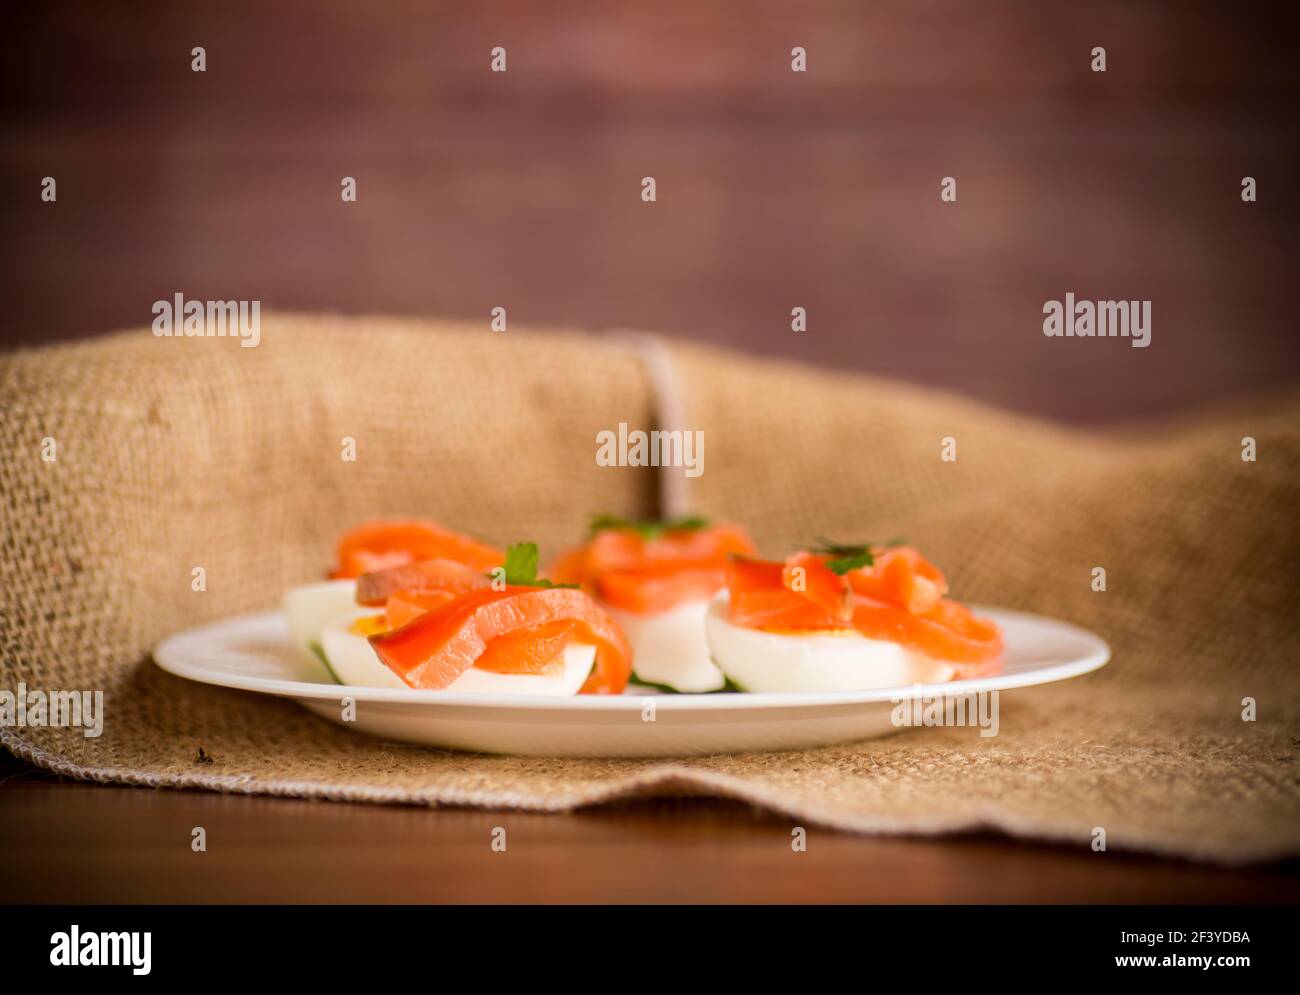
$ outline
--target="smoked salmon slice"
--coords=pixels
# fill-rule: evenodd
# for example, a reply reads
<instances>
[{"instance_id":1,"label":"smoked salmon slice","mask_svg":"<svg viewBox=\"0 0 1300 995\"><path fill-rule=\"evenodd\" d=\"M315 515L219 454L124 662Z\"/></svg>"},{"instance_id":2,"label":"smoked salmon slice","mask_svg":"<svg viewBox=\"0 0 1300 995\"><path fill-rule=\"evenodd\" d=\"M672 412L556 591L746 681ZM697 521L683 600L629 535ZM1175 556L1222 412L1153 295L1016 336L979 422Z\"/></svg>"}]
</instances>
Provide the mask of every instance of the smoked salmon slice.
<instances>
[{"instance_id":1,"label":"smoked salmon slice","mask_svg":"<svg viewBox=\"0 0 1300 995\"><path fill-rule=\"evenodd\" d=\"M833 631L851 628L869 638L894 642L929 657L955 664L960 676L972 676L995 667L1004 647L1001 631L993 621L976 616L962 604L941 596L948 590L944 575L912 548L900 547L881 551L870 565L845 571L841 578L849 597L849 614L843 614L837 586L817 571L814 563L825 565L832 558L822 553L799 553L782 563L735 558L728 567L729 615L734 624L771 631ZM791 589L792 567L803 566L806 580L803 590Z\"/></svg>"},{"instance_id":2,"label":"smoked salmon slice","mask_svg":"<svg viewBox=\"0 0 1300 995\"><path fill-rule=\"evenodd\" d=\"M732 554L751 555L755 552L752 541L738 526L695 519L672 522L631 522L597 519L590 541L561 555L552 565L548 575L557 582L579 584L615 608L638 614L652 614L666 611L685 601L707 598L725 585L727 560Z\"/></svg>"},{"instance_id":3,"label":"smoked salmon slice","mask_svg":"<svg viewBox=\"0 0 1300 995\"><path fill-rule=\"evenodd\" d=\"M826 630L851 628L850 623L807 596L786 586L786 564L736 557L727 566L727 579L730 601L729 615L732 622L746 627L773 630Z\"/></svg>"},{"instance_id":4,"label":"smoked salmon slice","mask_svg":"<svg viewBox=\"0 0 1300 995\"><path fill-rule=\"evenodd\" d=\"M518 630L498 636L487 644L485 651L474 663L475 668L501 673L517 674L521 673L544 674L563 669L562 654L572 640L577 623L573 620L564 619Z\"/></svg>"},{"instance_id":5,"label":"smoked salmon slice","mask_svg":"<svg viewBox=\"0 0 1300 995\"><path fill-rule=\"evenodd\" d=\"M364 523L345 534L338 545L338 563L330 575L335 578L353 578L405 564L437 559L454 560L482 573L501 564L504 558L504 551L426 520L381 520Z\"/></svg>"},{"instance_id":6,"label":"smoked salmon slice","mask_svg":"<svg viewBox=\"0 0 1300 995\"><path fill-rule=\"evenodd\" d=\"M975 617L964 605L945 599L925 614L914 614L900 607L857 595L853 615L853 627L866 637L898 643L914 651L938 660L980 669L979 665L994 662L1004 649L1001 632L993 621Z\"/></svg>"},{"instance_id":7,"label":"smoked salmon slice","mask_svg":"<svg viewBox=\"0 0 1300 995\"><path fill-rule=\"evenodd\" d=\"M594 579L594 590L601 600L620 609L640 614L651 614L669 610L684 601L709 598L725 584L725 563L711 559L690 561L656 563L637 568L613 571L601 574Z\"/></svg>"},{"instance_id":8,"label":"smoked salmon slice","mask_svg":"<svg viewBox=\"0 0 1300 995\"><path fill-rule=\"evenodd\" d=\"M837 619L847 621L853 617L852 591L846 579L826 566L825 558L809 552L799 552L786 559L782 569L782 585L791 591L799 593Z\"/></svg>"},{"instance_id":9,"label":"smoked salmon slice","mask_svg":"<svg viewBox=\"0 0 1300 995\"><path fill-rule=\"evenodd\" d=\"M490 583L489 575L457 561L449 559L434 559L400 565L362 574L357 580L356 602L361 605L376 606L385 604L393 593L399 591L428 593L445 592L455 594L488 587Z\"/></svg>"},{"instance_id":10,"label":"smoked salmon slice","mask_svg":"<svg viewBox=\"0 0 1300 995\"><path fill-rule=\"evenodd\" d=\"M874 557L874 564L848 573L848 581L854 592L902 607L915 614L923 613L933 607L948 590L946 577L911 547L896 547L885 550Z\"/></svg>"},{"instance_id":11,"label":"smoked salmon slice","mask_svg":"<svg viewBox=\"0 0 1300 995\"><path fill-rule=\"evenodd\" d=\"M560 655L571 640L596 646L595 667L581 693L621 693L631 674L631 650L620 628L585 592L572 588L507 586L502 590L487 588L459 594L392 631L370 637L370 642L381 660L409 686L425 689L444 689L469 668L483 663L498 672L539 673Z\"/></svg>"},{"instance_id":12,"label":"smoked salmon slice","mask_svg":"<svg viewBox=\"0 0 1300 995\"><path fill-rule=\"evenodd\" d=\"M456 595L449 591L397 590L386 598L385 613L386 628L391 630L402 627L417 617L442 606L453 600Z\"/></svg>"}]
</instances>

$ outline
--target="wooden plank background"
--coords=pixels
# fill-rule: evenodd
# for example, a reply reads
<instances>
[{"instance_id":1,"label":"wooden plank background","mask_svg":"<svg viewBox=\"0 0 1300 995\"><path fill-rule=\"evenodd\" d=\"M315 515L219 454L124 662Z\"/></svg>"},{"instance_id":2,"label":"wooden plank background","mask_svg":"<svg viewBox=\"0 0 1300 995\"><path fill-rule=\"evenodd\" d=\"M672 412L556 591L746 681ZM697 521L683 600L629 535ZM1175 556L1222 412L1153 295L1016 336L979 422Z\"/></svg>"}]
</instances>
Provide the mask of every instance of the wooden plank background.
<instances>
[{"instance_id":1,"label":"wooden plank background","mask_svg":"<svg viewBox=\"0 0 1300 995\"><path fill-rule=\"evenodd\" d=\"M260 298L265 308L481 318L501 304L515 326L632 327L954 388L990 401L1063 419L1110 422L1300 381L1294 304L1298 77L1290 5L1181 2L718 2L172 3L11 4L0 32L0 282L4 344L35 344L148 323L152 301L173 296ZM1153 346L1142 351L1121 340L1048 340L1041 335L1042 302L1065 295L1153 300ZM507 47L508 73L487 71L492 46ZM939 203L941 177L957 177L958 203ZM359 202L340 202L340 177L358 178ZM792 46L808 48L808 73L789 71ZM789 310L808 308L809 332L790 332ZM40 202L41 177L58 179L58 203ZM1240 181L1256 176L1260 202L1242 204ZM656 176L659 202L640 202L643 175ZM1107 47L1107 73L1089 71L1092 46ZM207 48L207 73L190 72L192 46Z\"/></svg>"}]
</instances>

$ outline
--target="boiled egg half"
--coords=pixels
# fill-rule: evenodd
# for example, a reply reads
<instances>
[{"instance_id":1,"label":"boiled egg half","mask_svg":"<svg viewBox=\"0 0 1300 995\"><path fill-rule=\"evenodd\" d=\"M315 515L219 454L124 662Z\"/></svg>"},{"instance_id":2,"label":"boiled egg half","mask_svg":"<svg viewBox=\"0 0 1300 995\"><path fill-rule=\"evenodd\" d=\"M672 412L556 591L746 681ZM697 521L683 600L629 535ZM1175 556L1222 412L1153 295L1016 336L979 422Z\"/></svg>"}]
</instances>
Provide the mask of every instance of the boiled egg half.
<instances>
[{"instance_id":1,"label":"boiled egg half","mask_svg":"<svg viewBox=\"0 0 1300 995\"><path fill-rule=\"evenodd\" d=\"M893 642L871 639L854 630L818 632L771 632L736 625L729 620L729 594L724 590L712 599L706 614L707 642L714 661L731 681L748 692L805 692L862 690L908 686L919 683L940 683L952 680L957 671L951 663L932 659Z\"/></svg>"}]
</instances>

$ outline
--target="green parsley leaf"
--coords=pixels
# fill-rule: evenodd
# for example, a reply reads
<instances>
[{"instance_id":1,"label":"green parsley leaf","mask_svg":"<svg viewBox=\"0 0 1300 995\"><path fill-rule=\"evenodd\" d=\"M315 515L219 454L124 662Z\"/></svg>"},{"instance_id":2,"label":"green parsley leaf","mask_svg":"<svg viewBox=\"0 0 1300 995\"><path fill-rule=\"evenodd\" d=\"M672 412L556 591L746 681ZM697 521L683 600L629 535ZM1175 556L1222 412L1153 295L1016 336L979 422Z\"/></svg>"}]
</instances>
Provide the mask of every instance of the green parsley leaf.
<instances>
[{"instance_id":1,"label":"green parsley leaf","mask_svg":"<svg viewBox=\"0 0 1300 995\"><path fill-rule=\"evenodd\" d=\"M601 531L612 530L624 530L637 532L643 539L653 540L668 532L681 531L693 531L707 528L710 524L710 520L700 516L685 516L673 519L663 519L631 520L608 514L597 514L591 519L590 533L593 537Z\"/></svg>"},{"instance_id":2,"label":"green parsley leaf","mask_svg":"<svg viewBox=\"0 0 1300 995\"><path fill-rule=\"evenodd\" d=\"M556 584L550 580L538 578L539 560L538 546L534 543L515 543L507 548L505 560L502 568L504 572L504 580L507 585L530 586L548 588L578 588L578 584Z\"/></svg>"},{"instance_id":3,"label":"green parsley leaf","mask_svg":"<svg viewBox=\"0 0 1300 995\"><path fill-rule=\"evenodd\" d=\"M539 565L539 555L538 546L534 543L517 543L508 547L504 563L505 580L508 585L531 585L535 582Z\"/></svg>"},{"instance_id":4,"label":"green parsley leaf","mask_svg":"<svg viewBox=\"0 0 1300 995\"><path fill-rule=\"evenodd\" d=\"M826 566L837 574L842 575L854 570L874 565L873 549L887 548L903 544L903 539L894 539L886 543L862 543L848 544L835 542L824 538L818 538L819 545L809 547L810 552L832 556L833 559L827 561Z\"/></svg>"},{"instance_id":5,"label":"green parsley leaf","mask_svg":"<svg viewBox=\"0 0 1300 995\"><path fill-rule=\"evenodd\" d=\"M853 556L839 558L827 561L826 566L836 574L842 575L854 570L874 565L874 558L870 550L866 550Z\"/></svg>"}]
</instances>

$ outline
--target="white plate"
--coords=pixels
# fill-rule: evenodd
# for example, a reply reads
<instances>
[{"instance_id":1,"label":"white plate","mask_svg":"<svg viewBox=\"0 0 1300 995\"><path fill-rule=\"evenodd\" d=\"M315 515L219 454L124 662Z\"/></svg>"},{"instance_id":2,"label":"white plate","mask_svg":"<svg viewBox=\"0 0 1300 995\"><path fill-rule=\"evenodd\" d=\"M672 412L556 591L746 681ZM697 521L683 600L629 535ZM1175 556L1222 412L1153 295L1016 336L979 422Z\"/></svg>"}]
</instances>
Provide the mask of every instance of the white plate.
<instances>
[{"instance_id":1,"label":"white plate","mask_svg":"<svg viewBox=\"0 0 1300 995\"><path fill-rule=\"evenodd\" d=\"M759 693L663 694L633 685L620 696L509 696L335 685L322 667L303 661L291 647L285 617L279 612L243 616L184 631L161 641L152 654L159 667L177 676L218 686L291 698L315 713L346 728L387 739L478 752L540 756L657 757L805 748L879 736L899 729L893 718L899 703L920 697L923 704L938 695L999 691L1068 679L1104 666L1111 654L1106 643L1094 634L1054 619L1003 610L980 608L1003 627L1007 648L1002 672L995 676L946 683L867 691L764 694ZM352 699L355 718L344 720L344 699Z\"/></svg>"}]
</instances>

